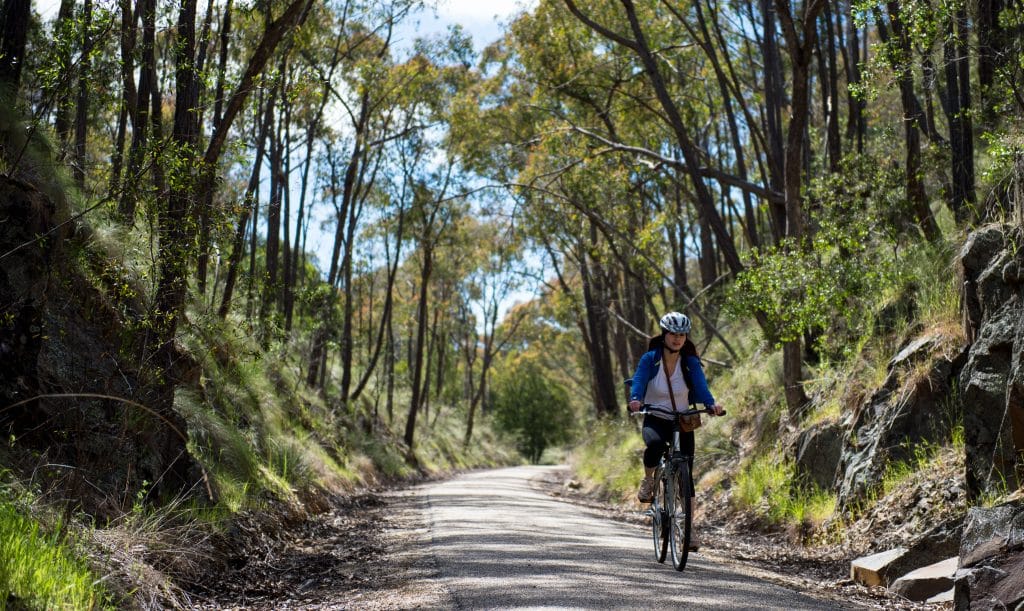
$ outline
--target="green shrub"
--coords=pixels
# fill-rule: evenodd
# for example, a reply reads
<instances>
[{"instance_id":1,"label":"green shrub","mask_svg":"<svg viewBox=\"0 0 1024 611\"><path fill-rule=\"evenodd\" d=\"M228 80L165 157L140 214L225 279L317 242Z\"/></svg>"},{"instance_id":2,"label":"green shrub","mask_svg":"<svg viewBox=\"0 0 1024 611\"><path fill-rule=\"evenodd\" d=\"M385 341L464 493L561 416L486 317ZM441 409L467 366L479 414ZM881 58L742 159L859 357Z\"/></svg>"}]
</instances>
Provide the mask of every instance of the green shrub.
<instances>
[{"instance_id":1,"label":"green shrub","mask_svg":"<svg viewBox=\"0 0 1024 611\"><path fill-rule=\"evenodd\" d=\"M497 429L515 437L517 449L533 463L537 464L547 447L570 441L574 419L569 404L568 391L560 384L548 378L538 362L526 356L504 362L501 367L496 368L493 386L493 400L494 422Z\"/></svg>"}]
</instances>

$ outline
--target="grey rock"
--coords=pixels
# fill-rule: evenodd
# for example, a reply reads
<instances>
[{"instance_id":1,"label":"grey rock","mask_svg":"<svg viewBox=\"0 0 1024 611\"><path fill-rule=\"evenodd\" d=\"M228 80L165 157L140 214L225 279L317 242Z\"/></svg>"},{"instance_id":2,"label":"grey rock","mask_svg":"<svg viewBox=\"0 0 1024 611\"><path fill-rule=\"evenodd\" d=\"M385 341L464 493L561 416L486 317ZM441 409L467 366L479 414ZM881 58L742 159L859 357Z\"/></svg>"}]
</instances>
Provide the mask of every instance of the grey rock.
<instances>
[{"instance_id":1,"label":"grey rock","mask_svg":"<svg viewBox=\"0 0 1024 611\"><path fill-rule=\"evenodd\" d=\"M835 481L844 441L844 429L840 423L823 423L801 432L797 439L794 451L796 470L803 480L823 489L831 489Z\"/></svg>"},{"instance_id":2,"label":"grey rock","mask_svg":"<svg viewBox=\"0 0 1024 611\"><path fill-rule=\"evenodd\" d=\"M893 568L900 573L906 573L959 555L963 530L963 517L956 517L936 526L914 540L907 548L907 552ZM952 587L952 582L948 585Z\"/></svg>"},{"instance_id":3,"label":"grey rock","mask_svg":"<svg viewBox=\"0 0 1024 611\"><path fill-rule=\"evenodd\" d=\"M1024 279L1024 274L1022 274L1022 266L1020 262L1016 260L1011 260L1005 264L1002 270L1002 278L1003 282L1009 285L1015 285L1021 283L1022 279Z\"/></svg>"},{"instance_id":4,"label":"grey rock","mask_svg":"<svg viewBox=\"0 0 1024 611\"><path fill-rule=\"evenodd\" d=\"M955 576L955 605L957 609L980 608L1014 608L1024 602L1024 501L1017 499L992 508L971 508L966 519L960 552L960 569Z\"/></svg>"},{"instance_id":5,"label":"grey rock","mask_svg":"<svg viewBox=\"0 0 1024 611\"><path fill-rule=\"evenodd\" d=\"M911 601L925 601L942 593L953 589L954 579L958 566L958 558L954 556L915 570L898 578L888 588Z\"/></svg>"},{"instance_id":6,"label":"grey rock","mask_svg":"<svg viewBox=\"0 0 1024 611\"><path fill-rule=\"evenodd\" d=\"M1024 550L1024 501L1017 499L992 508L970 508L965 519L960 549L960 556L964 567L973 566L985 558L1005 551Z\"/></svg>"},{"instance_id":7,"label":"grey rock","mask_svg":"<svg viewBox=\"0 0 1024 611\"><path fill-rule=\"evenodd\" d=\"M961 306L964 312L965 329L969 339L973 339L982 321L982 301L978 286L978 279L989 266L992 260L1004 247L1006 241L1004 227L991 225L970 234L965 242L959 254L962 284L961 291Z\"/></svg>"},{"instance_id":8,"label":"grey rock","mask_svg":"<svg viewBox=\"0 0 1024 611\"><path fill-rule=\"evenodd\" d=\"M850 434L841 454L838 501L844 508L863 499L869 491L880 483L888 464L893 461L907 460L913 457L915 448L922 442L939 442L949 438L956 415L949 398L952 393L952 384L963 357L955 355L952 359L931 353L940 343L938 338L923 338L908 344L892 362L889 374L884 383L857 411L850 427ZM934 359L927 373L908 382L903 379L909 365L927 358ZM923 356L925 350L930 356Z\"/></svg>"},{"instance_id":9,"label":"grey rock","mask_svg":"<svg viewBox=\"0 0 1024 611\"><path fill-rule=\"evenodd\" d=\"M954 608L959 610L976 609L1020 609L1024 602L1024 556L1018 555L1011 557L1004 556L992 559L985 564L957 571L954 583Z\"/></svg>"}]
</instances>

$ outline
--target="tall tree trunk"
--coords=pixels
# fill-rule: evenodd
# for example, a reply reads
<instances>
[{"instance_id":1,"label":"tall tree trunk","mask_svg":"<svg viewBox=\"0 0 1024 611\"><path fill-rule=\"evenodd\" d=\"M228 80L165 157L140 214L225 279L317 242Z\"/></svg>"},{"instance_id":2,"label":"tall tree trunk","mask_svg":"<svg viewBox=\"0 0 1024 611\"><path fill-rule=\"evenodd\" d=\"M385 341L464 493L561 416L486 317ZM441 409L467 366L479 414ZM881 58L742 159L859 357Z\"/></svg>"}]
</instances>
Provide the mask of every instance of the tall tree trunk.
<instances>
[{"instance_id":1,"label":"tall tree trunk","mask_svg":"<svg viewBox=\"0 0 1024 611\"><path fill-rule=\"evenodd\" d=\"M895 66L900 92L901 102L904 112L906 193L917 222L927 239L934 240L940 238L940 231L930 209L923 178L920 130L923 126L924 114L914 92L913 73L911 68L912 54L909 35L903 22L899 3L891 1L886 3L892 29L892 37L890 41L883 19L878 15L879 34L883 41L896 46L901 65Z\"/></svg>"},{"instance_id":2,"label":"tall tree trunk","mask_svg":"<svg viewBox=\"0 0 1024 611\"><path fill-rule=\"evenodd\" d=\"M134 73L134 57L136 38L135 27L136 15L133 11L130 0L118 0L121 14L120 41L121 88L121 99L119 105L118 122L114 150L112 154L110 178L108 189L110 196L119 193L122 187L122 174L127 133L127 124L130 117L133 126L138 124L136 103L137 95Z\"/></svg>"},{"instance_id":3,"label":"tall tree trunk","mask_svg":"<svg viewBox=\"0 0 1024 611\"><path fill-rule=\"evenodd\" d=\"M284 318L284 331L286 335L291 329L291 320L286 316L287 302L293 291L292 285L293 281L291 274L292 267L291 260L293 254L291 250L291 157L289 152L291 148L292 104L285 104L283 147L283 162L281 182L282 196L282 223L281 250L282 254L281 263L281 289L278 294L279 304L278 311Z\"/></svg>"},{"instance_id":4,"label":"tall tree trunk","mask_svg":"<svg viewBox=\"0 0 1024 611\"><path fill-rule=\"evenodd\" d=\"M282 168L284 144L281 139L281 122L284 120L279 118L275 133L271 136L270 149L270 172L271 176L267 209L267 221L265 255L266 267L261 305L261 319L263 330L263 341L265 347L269 341L269 318L279 302L278 298L279 284L278 277L280 246L281 209L284 177Z\"/></svg>"},{"instance_id":5,"label":"tall tree trunk","mask_svg":"<svg viewBox=\"0 0 1024 611\"><path fill-rule=\"evenodd\" d=\"M786 236L794 241L794 248L805 248L804 240L807 236L802 199L803 174L803 150L810 106L809 99L809 68L817 32L816 21L823 8L823 0L810 0L804 4L803 14L799 19L793 14L789 0L775 0L781 28L785 38L792 72L792 84L790 112L787 128L784 167L786 214ZM788 411L792 417L799 417L808 400L801 385L803 380L801 341L797 339L783 344L784 385Z\"/></svg>"},{"instance_id":6,"label":"tall tree trunk","mask_svg":"<svg viewBox=\"0 0 1024 611\"><path fill-rule=\"evenodd\" d=\"M156 357L153 361L163 374L156 403L156 411L180 430L186 430L184 421L173 408L175 387L177 382L179 354L176 346L175 335L186 301L191 243L188 219L193 207L195 195L196 165L187 159L179 159L170 169L175 187L161 201L157 220L159 268L155 304ZM194 65L196 0L183 0L180 7L174 51L176 70L175 114L172 135L176 151L185 156L195 153L200 128L196 111L198 104L198 77ZM185 469L188 463L175 447L162 447L167 476L164 485L172 491L192 484ZM179 445L179 440L173 440L174 446Z\"/></svg>"},{"instance_id":7,"label":"tall tree trunk","mask_svg":"<svg viewBox=\"0 0 1024 611\"><path fill-rule=\"evenodd\" d=\"M859 29L852 14L853 4L852 0L845 1L839 0L843 8L840 12L841 16L841 23L837 25L837 32L842 32L842 22L846 27L845 44L841 45L848 86L859 85L861 81L860 65L861 61ZM856 96L848 93L846 97L848 109L845 136L848 140L854 143L854 150L859 154L863 153L864 138L866 129L864 119L865 103L861 96Z\"/></svg>"},{"instance_id":8,"label":"tall tree trunk","mask_svg":"<svg viewBox=\"0 0 1024 611\"><path fill-rule=\"evenodd\" d=\"M597 248L597 229L591 221L589 232L589 245L583 247L580 259L580 277L582 284L591 368L591 379L594 391L593 395L598 416L609 416L615 414L619 406L619 395L611 360L611 348L609 344L608 282L603 267L599 261L586 254L591 248Z\"/></svg>"},{"instance_id":9,"label":"tall tree trunk","mask_svg":"<svg viewBox=\"0 0 1024 611\"><path fill-rule=\"evenodd\" d=\"M222 17L218 44L219 50L217 72L217 77L214 93L214 110L212 124L218 126L222 118L224 88L232 23L231 14L234 0L227 0ZM211 216L213 205L213 190L207 190L202 194L203 200L202 210L208 211L200 217L199 240L199 251L197 265L197 281L200 294L205 294L209 262L211 251ZM208 9L204 26L204 38L208 34L214 2L211 0L208 5ZM211 294L211 302L215 296Z\"/></svg>"},{"instance_id":10,"label":"tall tree trunk","mask_svg":"<svg viewBox=\"0 0 1024 611\"><path fill-rule=\"evenodd\" d=\"M10 95L12 101L16 99L20 80L31 16L31 0L3 0L3 10L0 16L0 67L0 82Z\"/></svg>"},{"instance_id":11,"label":"tall tree trunk","mask_svg":"<svg viewBox=\"0 0 1024 611\"><path fill-rule=\"evenodd\" d=\"M295 236L292 251L295 255L291 259L292 266L289 275L292 280L292 286L285 296L285 317L286 329L290 330L292 326L295 297L295 285L299 280L301 269L299 263L300 258L297 254L302 252L303 220L306 213L306 197L309 184L309 174L313 161L313 148L315 141L315 134L321 122L324 105L322 103L315 119L310 121L306 128L306 147L305 158L303 162L299 188L299 197ZM326 100L329 95L325 91L322 97Z\"/></svg>"},{"instance_id":12,"label":"tall tree trunk","mask_svg":"<svg viewBox=\"0 0 1024 611\"><path fill-rule=\"evenodd\" d=\"M829 171L833 173L838 171L842 154L839 121L839 84L837 63L836 40L834 33L831 5L832 0L824 0L823 21L823 31L826 35L823 41L825 47L827 71L825 76L822 80L822 89L827 82L827 94L824 101L823 110L826 120L826 134Z\"/></svg>"},{"instance_id":13,"label":"tall tree trunk","mask_svg":"<svg viewBox=\"0 0 1024 611\"><path fill-rule=\"evenodd\" d=\"M973 146L969 68L969 58L966 51L968 32L966 11L962 7L949 17L944 45L944 52L946 79L946 93L944 107L949 125L952 172L952 183L950 206L958 222L962 223L977 217L974 208L976 200L974 181Z\"/></svg>"},{"instance_id":14,"label":"tall tree trunk","mask_svg":"<svg viewBox=\"0 0 1024 611\"><path fill-rule=\"evenodd\" d=\"M386 382L386 410L389 427L394 421L394 401L395 379L395 370L397 358L393 325L393 317L390 312L386 319L387 323L386 336L385 368Z\"/></svg>"},{"instance_id":15,"label":"tall tree trunk","mask_svg":"<svg viewBox=\"0 0 1024 611\"><path fill-rule=\"evenodd\" d=\"M256 143L256 152L248 184L245 192L243 209L236 224L231 253L229 258L221 304L218 310L218 315L221 319L225 319L230 309L234 288L245 247L245 237L250 217L253 215L258 198L257 193L268 134L273 121L273 112L278 88L274 88L265 104L264 114L260 125ZM254 232L252 241L256 241Z\"/></svg>"},{"instance_id":16,"label":"tall tree trunk","mask_svg":"<svg viewBox=\"0 0 1024 611\"><path fill-rule=\"evenodd\" d=\"M55 130L63 155L70 146L73 123L73 99L70 93L71 89L70 81L62 79L55 92L56 97ZM67 43L67 39L75 28L74 19L75 0L61 0L57 19L54 25L55 31L65 41L58 55L58 61L69 68L69 72L65 78L72 79L74 72L70 69L73 64L72 53L73 46ZM17 28L17 17L22 9L30 11L31 5L30 1L23 9L22 0L3 0L14 18L8 26L5 22L5 33L8 27L12 29ZM5 35L5 39L17 46L18 37L27 35L30 15L26 12L24 27ZM20 56L13 53L10 57L13 60ZM18 61L17 65L20 75L20 67L23 62ZM25 42L21 41L22 56ZM8 57L5 51L4 58Z\"/></svg>"},{"instance_id":17,"label":"tall tree trunk","mask_svg":"<svg viewBox=\"0 0 1024 611\"><path fill-rule=\"evenodd\" d=\"M433 270L433 248L428 239L421 242L423 260L420 272L420 282L419 299L417 307L416 336L412 348L412 370L413 376L411 385L412 393L404 434L404 440L409 452L408 460L415 461L413 453L417 415L422 401L422 384L424 364L425 338L427 327L429 285Z\"/></svg>"},{"instance_id":18,"label":"tall tree trunk","mask_svg":"<svg viewBox=\"0 0 1024 611\"><path fill-rule=\"evenodd\" d=\"M138 85L137 100L132 132L132 139L128 155L128 165L118 204L118 214L126 223L133 224L139 197L139 186L150 130L155 120L151 116L151 107L153 95L157 85L155 38L156 0L139 0L138 11L141 17L143 33L141 51L141 65Z\"/></svg>"},{"instance_id":19,"label":"tall tree trunk","mask_svg":"<svg viewBox=\"0 0 1024 611\"><path fill-rule=\"evenodd\" d=\"M785 158L782 122L782 111L785 101L785 94L783 85L782 60L777 41L775 8L771 0L760 0L764 26L762 48L765 78L765 130L768 135L767 165L769 169L769 182L773 190L782 192L785 188L785 177L784 162ZM772 226L777 241L787 235L787 220L788 208L785 201L772 203Z\"/></svg>"},{"instance_id":20,"label":"tall tree trunk","mask_svg":"<svg viewBox=\"0 0 1024 611\"><path fill-rule=\"evenodd\" d=\"M702 288L712 286L717 278L715 245L711 230L709 226L708 220L703 214L699 214L698 221L700 240L700 252L698 260L698 265L701 276L701 284Z\"/></svg>"},{"instance_id":21,"label":"tall tree trunk","mask_svg":"<svg viewBox=\"0 0 1024 611\"><path fill-rule=\"evenodd\" d=\"M75 139L72 158L73 177L80 189L84 189L85 183L85 175L87 135L89 106L89 79L92 78L91 71L91 54L92 0L84 0L82 15L81 58L79 63L78 80L78 93L76 106L75 129Z\"/></svg>"},{"instance_id":22,"label":"tall tree trunk","mask_svg":"<svg viewBox=\"0 0 1024 611\"><path fill-rule=\"evenodd\" d=\"M617 370L616 380L623 379L629 377L635 364L630 355L629 347L630 331L621 321L616 320L615 324L611 325L611 342L613 349L613 363ZM624 282L621 274L616 280L614 290L613 301L616 305L616 310L621 310L621 304L625 304L625 291L629 290L626 285L628 281ZM618 312L618 316L622 316L623 312Z\"/></svg>"},{"instance_id":23,"label":"tall tree trunk","mask_svg":"<svg viewBox=\"0 0 1024 611\"><path fill-rule=\"evenodd\" d=\"M432 307L433 313L428 334L427 345L424 358L424 373L422 383L422 388L419 394L421 401L421 405L420 409L423 415L425 422L430 423L430 418L431 396L430 389L434 376L434 366L437 361L436 357L437 345L437 331L439 312L438 307Z\"/></svg>"},{"instance_id":24,"label":"tall tree trunk","mask_svg":"<svg viewBox=\"0 0 1024 611\"><path fill-rule=\"evenodd\" d=\"M1004 32L998 17L1006 5L1006 0L977 0L976 26L978 49L977 69L978 73L978 87L980 95L980 118L982 125L989 127L995 122L996 116L995 108L1000 96L995 89L997 68L1005 64L1007 56Z\"/></svg>"}]
</instances>

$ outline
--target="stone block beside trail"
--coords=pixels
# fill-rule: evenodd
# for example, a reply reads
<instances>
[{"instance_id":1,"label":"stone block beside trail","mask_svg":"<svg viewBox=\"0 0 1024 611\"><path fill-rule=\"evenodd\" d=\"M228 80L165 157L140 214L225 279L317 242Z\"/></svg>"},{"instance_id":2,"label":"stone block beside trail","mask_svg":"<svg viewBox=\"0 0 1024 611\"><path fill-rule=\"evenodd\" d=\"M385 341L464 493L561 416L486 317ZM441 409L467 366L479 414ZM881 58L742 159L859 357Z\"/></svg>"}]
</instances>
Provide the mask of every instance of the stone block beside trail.
<instances>
[{"instance_id":1,"label":"stone block beside trail","mask_svg":"<svg viewBox=\"0 0 1024 611\"><path fill-rule=\"evenodd\" d=\"M906 548L899 547L894 549L859 558L851 562L851 579L856 582L868 586L886 586L896 578L893 567L896 562L907 552Z\"/></svg>"}]
</instances>

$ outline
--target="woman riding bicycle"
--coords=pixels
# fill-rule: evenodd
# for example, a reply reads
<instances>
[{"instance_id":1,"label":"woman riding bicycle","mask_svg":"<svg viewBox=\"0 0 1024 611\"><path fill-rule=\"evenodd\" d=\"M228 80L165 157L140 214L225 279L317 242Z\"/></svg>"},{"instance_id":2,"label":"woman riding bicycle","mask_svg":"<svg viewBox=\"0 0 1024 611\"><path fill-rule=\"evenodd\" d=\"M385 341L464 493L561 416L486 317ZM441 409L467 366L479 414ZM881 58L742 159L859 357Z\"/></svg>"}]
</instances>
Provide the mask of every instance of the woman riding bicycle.
<instances>
[{"instance_id":1,"label":"woman riding bicycle","mask_svg":"<svg viewBox=\"0 0 1024 611\"><path fill-rule=\"evenodd\" d=\"M686 411L692 403L701 403L713 409L715 416L724 413L710 393L696 349L688 337L691 327L690 318L678 312L669 312L660 319L661 334L650 338L647 352L641 357L632 380L629 405L630 411L637 412L644 403L656 408L645 415L642 432L646 447L643 457L645 473L638 492L638 500L646 504L653 500L655 488L654 473L667 444L671 443L679 419L670 413ZM680 439L681 451L692 459L695 447L694 432L681 432Z\"/></svg>"}]
</instances>

